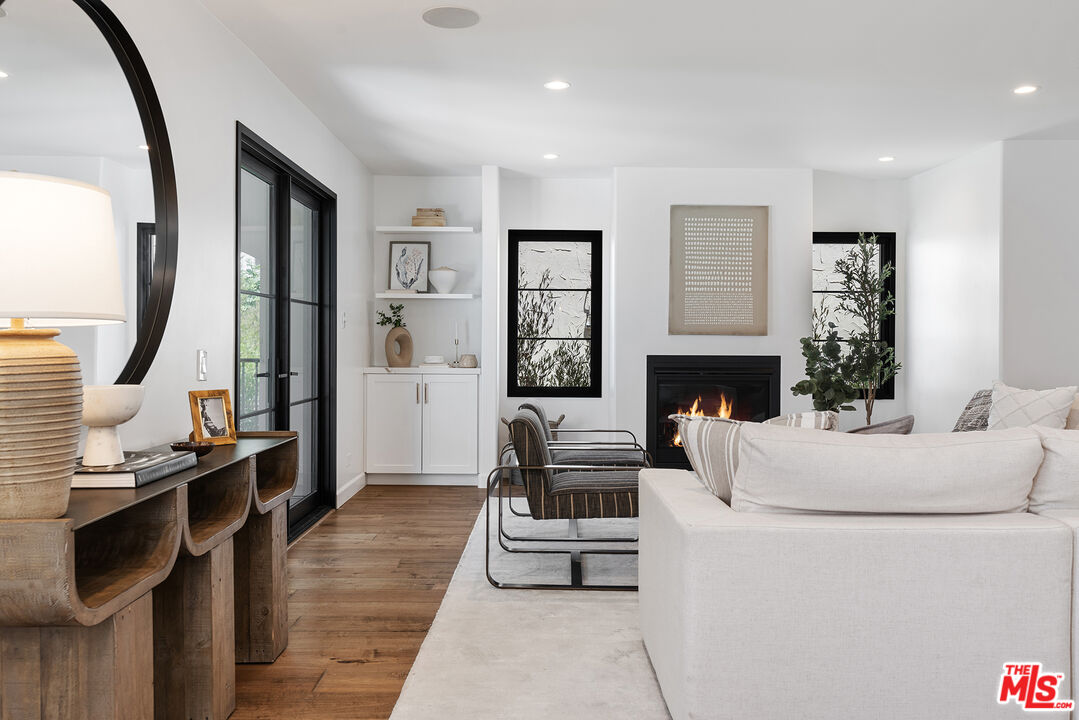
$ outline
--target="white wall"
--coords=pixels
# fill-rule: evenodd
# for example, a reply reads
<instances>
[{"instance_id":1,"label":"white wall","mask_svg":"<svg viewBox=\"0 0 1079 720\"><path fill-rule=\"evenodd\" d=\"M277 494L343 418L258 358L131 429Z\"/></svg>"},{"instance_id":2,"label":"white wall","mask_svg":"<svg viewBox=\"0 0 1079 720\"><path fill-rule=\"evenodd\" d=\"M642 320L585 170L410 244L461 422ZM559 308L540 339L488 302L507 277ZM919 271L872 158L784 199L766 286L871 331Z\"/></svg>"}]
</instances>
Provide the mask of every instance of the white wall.
<instances>
[{"instance_id":1,"label":"white wall","mask_svg":"<svg viewBox=\"0 0 1079 720\"><path fill-rule=\"evenodd\" d=\"M611 276L613 297L607 320L613 328L613 419L617 426L632 429L644 441L646 360L647 354L778 355L782 358L781 382L783 412L812 408L810 397L794 397L787 389L804 376L804 365L798 339L811 331L811 244L813 224L813 176L810 170L617 168L614 177L614 241ZM722 336L671 336L667 334L670 206L676 204L769 205L770 211L768 336L756 337Z\"/></svg>"},{"instance_id":2,"label":"white wall","mask_svg":"<svg viewBox=\"0 0 1079 720\"><path fill-rule=\"evenodd\" d=\"M1001 294L1000 290L1002 154L1000 142L909 179L909 224L907 244L907 347L905 369L908 393L908 410L915 415L919 432L948 432L974 391L986 387L1001 374Z\"/></svg>"},{"instance_id":3,"label":"white wall","mask_svg":"<svg viewBox=\"0 0 1079 720\"><path fill-rule=\"evenodd\" d=\"M1017 140L1003 143L1003 240L1001 260L1002 351L1001 374L1005 382L1019 387L1040 388L1079 384L1079 335L1076 331L1076 278L1079 260L1079 140Z\"/></svg>"},{"instance_id":4,"label":"white wall","mask_svg":"<svg viewBox=\"0 0 1079 720\"><path fill-rule=\"evenodd\" d=\"M908 270L906 260L907 209L908 205L906 182L901 180L865 178L824 171L813 171L813 232L896 232L896 353L901 363L906 360L906 346L907 308L905 279ZM874 409L874 422L900 416L906 413L907 372L902 371L895 377L895 400L877 400ZM849 429L864 424L863 403L857 402L857 411L841 413L841 429Z\"/></svg>"},{"instance_id":5,"label":"white wall","mask_svg":"<svg viewBox=\"0 0 1079 720\"><path fill-rule=\"evenodd\" d=\"M160 351L146 379L147 395L141 414L121 430L125 444L134 449L175 439L191 431L186 394L189 389L234 388L235 298L235 124L238 119L338 194L338 489L359 489L362 470L362 366L369 360L370 232L370 177L363 165L250 51L196 0L110 0L109 5L130 32L144 57L161 100L176 163L180 238L176 290L169 322ZM195 353L200 347L209 351L209 379L204 384L195 381Z\"/></svg>"},{"instance_id":6,"label":"white wall","mask_svg":"<svg viewBox=\"0 0 1079 720\"><path fill-rule=\"evenodd\" d=\"M576 230L599 230L603 232L603 248L604 276L610 278L612 200L612 180L608 178L578 178L574 179L503 177L501 181L501 256L508 259L508 231L512 229ZM605 322L603 326L603 347L602 368L604 391L602 398L564 398L539 400L555 418L563 412L566 416L563 426L578 428L606 428L611 423L610 402L613 387L610 368L611 339L610 282L604 289ZM499 369L499 411L501 417L512 418L520 404L535 398L507 396L508 381L505 363ZM499 342L504 352L508 352L506 327L499 328ZM504 261L500 269L502 287L506 287L508 263Z\"/></svg>"},{"instance_id":7,"label":"white wall","mask_svg":"<svg viewBox=\"0 0 1079 720\"><path fill-rule=\"evenodd\" d=\"M393 300L405 305L404 318L414 344L413 366L421 363L426 355L442 355L451 363L454 358L454 334L456 325L460 333L460 352L481 355L482 324L481 311L482 272L481 205L481 177L373 176L373 225L409 225L417 207L439 207L445 209L448 225L473 227L477 232L440 235L376 234L370 275L372 286L376 292L388 290L389 264L388 250L390 242L430 242L430 268L446 266L459 271L454 293L472 293L478 297L472 300ZM371 363L375 366L386 366L385 339L390 327L375 325L376 310L389 314L389 300L372 301L368 316L371 322ZM479 357L481 366L485 366L484 357Z\"/></svg>"}]
</instances>

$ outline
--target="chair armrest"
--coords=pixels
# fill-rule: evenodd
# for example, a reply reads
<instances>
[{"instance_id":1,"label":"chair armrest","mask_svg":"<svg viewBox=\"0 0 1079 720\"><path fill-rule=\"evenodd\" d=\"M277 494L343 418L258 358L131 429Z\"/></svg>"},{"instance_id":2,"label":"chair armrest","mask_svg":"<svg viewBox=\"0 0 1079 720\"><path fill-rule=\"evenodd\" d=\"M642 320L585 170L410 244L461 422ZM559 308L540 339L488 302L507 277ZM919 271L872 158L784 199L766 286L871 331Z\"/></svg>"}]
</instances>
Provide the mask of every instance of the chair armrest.
<instances>
[{"instance_id":1,"label":"chair armrest","mask_svg":"<svg viewBox=\"0 0 1079 720\"><path fill-rule=\"evenodd\" d=\"M591 429L569 428L560 428L552 428L552 432L560 434L565 433L574 433L581 434L590 433L614 435L620 434L629 436L634 444L638 442L636 436L632 431L621 429Z\"/></svg>"}]
</instances>

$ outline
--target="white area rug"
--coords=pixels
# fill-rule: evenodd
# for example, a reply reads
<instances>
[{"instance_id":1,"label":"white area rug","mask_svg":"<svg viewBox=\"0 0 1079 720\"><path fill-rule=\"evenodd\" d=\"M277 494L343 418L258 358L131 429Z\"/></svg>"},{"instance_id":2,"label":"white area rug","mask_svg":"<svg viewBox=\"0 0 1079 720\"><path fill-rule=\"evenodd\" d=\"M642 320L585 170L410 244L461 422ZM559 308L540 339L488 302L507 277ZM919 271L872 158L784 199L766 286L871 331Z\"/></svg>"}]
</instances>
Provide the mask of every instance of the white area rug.
<instances>
[{"instance_id":1,"label":"white area rug","mask_svg":"<svg viewBox=\"0 0 1079 720\"><path fill-rule=\"evenodd\" d=\"M575 718L594 720L669 720L669 716L640 636L637 593L602 591L500 590L488 584L484 569L484 516L481 512L438 613L406 681L390 720L537 720ZM568 555L534 556L506 553L492 541L497 554L491 568L498 579L528 582L563 582L569 580ZM584 582L636 583L636 556L584 558ZM581 537L636 536L636 521L580 521ZM565 536L566 521L535 522L529 519L507 519L507 530L512 534L537 534L538 526L546 536Z\"/></svg>"}]
</instances>

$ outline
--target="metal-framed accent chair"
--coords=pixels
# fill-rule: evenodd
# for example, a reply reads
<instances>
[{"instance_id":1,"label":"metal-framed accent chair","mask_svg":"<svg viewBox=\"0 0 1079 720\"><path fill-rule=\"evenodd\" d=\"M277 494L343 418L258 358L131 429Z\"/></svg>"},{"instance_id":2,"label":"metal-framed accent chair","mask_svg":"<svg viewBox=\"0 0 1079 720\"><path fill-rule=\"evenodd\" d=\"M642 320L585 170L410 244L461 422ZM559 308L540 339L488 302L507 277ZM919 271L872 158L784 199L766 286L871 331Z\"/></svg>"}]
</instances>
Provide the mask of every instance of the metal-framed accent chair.
<instances>
[{"instance_id":1,"label":"metal-framed accent chair","mask_svg":"<svg viewBox=\"0 0 1079 720\"><path fill-rule=\"evenodd\" d=\"M546 589L635 590L637 585L585 585L582 578L581 555L586 554L637 554L636 548L583 549L591 544L636 543L636 538L580 538L577 534L577 521L581 519L634 518L638 516L638 474L641 466L555 463L541 419L532 409L521 409L509 424L512 450L517 458L517 465L501 464L489 473L486 512L486 573L490 583L498 588ZM507 583L497 580L491 573L491 538L492 500L497 502L498 544L505 551L511 553L568 554L570 561L570 584ZM510 471L518 471L528 502L529 515L536 520L568 520L569 536L560 538L514 537L507 534L504 527L504 489L510 485ZM528 543L556 544L573 543L569 549L529 549Z\"/></svg>"},{"instance_id":2,"label":"metal-framed accent chair","mask_svg":"<svg viewBox=\"0 0 1079 720\"><path fill-rule=\"evenodd\" d=\"M628 430L558 428L559 438L555 437L544 408L537 403L522 403L518 410L530 410L536 414L551 452L553 463L560 465L607 465L643 468L652 466L652 460L647 450L638 443L635 434ZM500 464L505 464L513 454L512 440L501 449ZM578 437L582 435L600 436L585 440L566 440L561 437L562 431ZM511 512L518 517L527 517L530 513L520 511L514 506L512 493L508 503ZM514 469L511 473L512 484L522 485L520 473ZM611 440L611 436L623 439Z\"/></svg>"}]
</instances>

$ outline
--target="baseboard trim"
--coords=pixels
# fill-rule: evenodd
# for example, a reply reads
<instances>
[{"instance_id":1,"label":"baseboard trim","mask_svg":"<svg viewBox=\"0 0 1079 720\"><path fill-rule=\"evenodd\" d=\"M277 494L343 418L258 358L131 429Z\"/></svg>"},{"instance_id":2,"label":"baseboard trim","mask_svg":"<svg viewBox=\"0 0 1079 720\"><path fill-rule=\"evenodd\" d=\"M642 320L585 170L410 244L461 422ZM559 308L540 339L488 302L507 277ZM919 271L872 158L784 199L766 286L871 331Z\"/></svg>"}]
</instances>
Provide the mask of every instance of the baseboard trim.
<instances>
[{"instance_id":1,"label":"baseboard trim","mask_svg":"<svg viewBox=\"0 0 1079 720\"><path fill-rule=\"evenodd\" d=\"M381 474L367 473L366 478L366 485L405 485L428 486L462 486L471 487L476 485L476 475L472 474L451 475L419 474Z\"/></svg>"},{"instance_id":2,"label":"baseboard trim","mask_svg":"<svg viewBox=\"0 0 1079 720\"><path fill-rule=\"evenodd\" d=\"M338 487L336 495L336 507L339 508L349 500L367 484L364 472L360 474Z\"/></svg>"}]
</instances>

